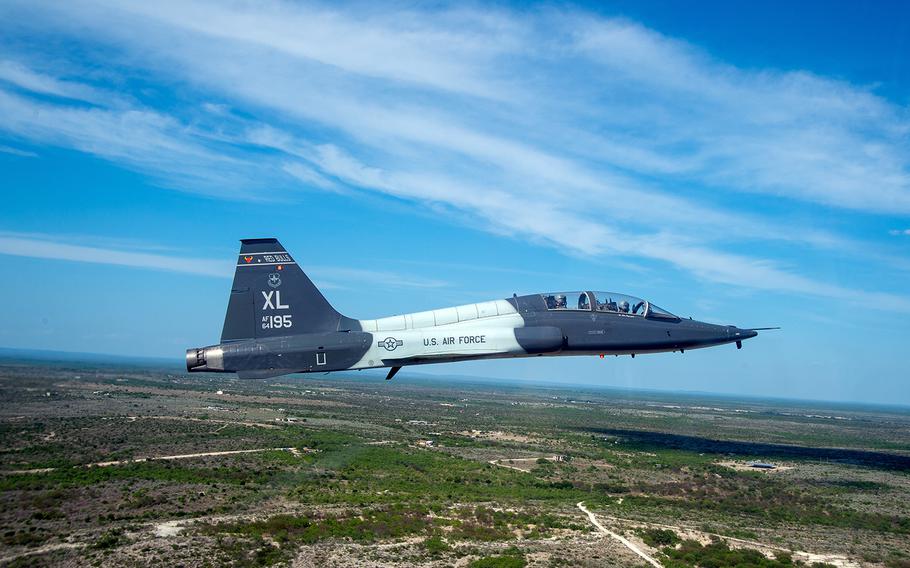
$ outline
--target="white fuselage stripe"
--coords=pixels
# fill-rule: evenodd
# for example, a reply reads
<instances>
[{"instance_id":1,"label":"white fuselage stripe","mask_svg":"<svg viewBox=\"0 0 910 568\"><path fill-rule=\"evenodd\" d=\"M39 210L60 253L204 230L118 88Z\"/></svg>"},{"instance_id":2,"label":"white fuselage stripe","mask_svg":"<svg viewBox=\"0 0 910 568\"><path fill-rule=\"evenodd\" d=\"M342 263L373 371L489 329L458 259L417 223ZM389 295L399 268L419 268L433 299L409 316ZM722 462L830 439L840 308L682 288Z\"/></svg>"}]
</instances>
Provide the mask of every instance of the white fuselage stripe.
<instances>
[{"instance_id":1,"label":"white fuselage stripe","mask_svg":"<svg viewBox=\"0 0 910 568\"><path fill-rule=\"evenodd\" d=\"M524 320L517 312L435 326L393 330L369 330L374 339L368 350L361 359L350 368L354 369L386 366L382 360L469 358L481 356L505 356L526 354L515 338L514 329L524 326ZM407 321L410 314L402 314L401 318Z\"/></svg>"}]
</instances>

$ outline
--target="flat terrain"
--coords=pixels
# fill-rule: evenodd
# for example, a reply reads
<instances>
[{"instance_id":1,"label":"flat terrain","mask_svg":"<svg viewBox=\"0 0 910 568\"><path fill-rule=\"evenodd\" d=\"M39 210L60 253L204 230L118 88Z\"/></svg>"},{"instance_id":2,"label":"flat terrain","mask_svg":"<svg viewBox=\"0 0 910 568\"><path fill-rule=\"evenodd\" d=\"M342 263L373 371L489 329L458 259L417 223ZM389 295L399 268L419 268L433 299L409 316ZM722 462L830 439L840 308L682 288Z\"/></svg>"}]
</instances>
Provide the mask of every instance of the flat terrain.
<instances>
[{"instance_id":1,"label":"flat terrain","mask_svg":"<svg viewBox=\"0 0 910 568\"><path fill-rule=\"evenodd\" d=\"M389 383L373 375L346 374L251 381L136 366L0 360L0 565L143 566L501 566L910 566L910 410L617 391L527 387L399 377ZM755 469L756 462L773 464L775 469Z\"/></svg>"}]
</instances>

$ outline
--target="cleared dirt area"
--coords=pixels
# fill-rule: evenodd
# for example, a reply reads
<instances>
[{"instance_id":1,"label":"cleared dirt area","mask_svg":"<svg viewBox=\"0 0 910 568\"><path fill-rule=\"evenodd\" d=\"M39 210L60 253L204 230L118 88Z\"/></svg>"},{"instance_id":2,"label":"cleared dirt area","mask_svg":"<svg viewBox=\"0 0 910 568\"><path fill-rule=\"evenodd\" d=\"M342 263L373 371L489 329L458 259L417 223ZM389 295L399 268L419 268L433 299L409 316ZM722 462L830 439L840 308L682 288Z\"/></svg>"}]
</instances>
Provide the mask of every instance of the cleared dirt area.
<instances>
[{"instance_id":1,"label":"cleared dirt area","mask_svg":"<svg viewBox=\"0 0 910 568\"><path fill-rule=\"evenodd\" d=\"M780 464L773 464L773 467L758 467L754 465L757 462L727 461L719 461L717 465L739 471L751 471L770 474L777 473L793 469L793 466L791 466Z\"/></svg>"}]
</instances>

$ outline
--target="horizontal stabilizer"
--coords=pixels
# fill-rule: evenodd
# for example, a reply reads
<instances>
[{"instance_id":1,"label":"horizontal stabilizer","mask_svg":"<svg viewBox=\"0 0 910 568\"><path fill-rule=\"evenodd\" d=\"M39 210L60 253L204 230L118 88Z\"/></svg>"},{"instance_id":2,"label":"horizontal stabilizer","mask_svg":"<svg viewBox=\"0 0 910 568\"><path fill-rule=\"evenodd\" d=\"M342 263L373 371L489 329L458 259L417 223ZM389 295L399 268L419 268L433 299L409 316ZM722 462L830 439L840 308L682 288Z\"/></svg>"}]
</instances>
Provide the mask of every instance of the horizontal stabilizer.
<instances>
[{"instance_id":1,"label":"horizontal stabilizer","mask_svg":"<svg viewBox=\"0 0 910 568\"><path fill-rule=\"evenodd\" d=\"M288 369L260 369L256 370L237 371L238 378L243 379L265 379L294 373L298 370Z\"/></svg>"}]
</instances>

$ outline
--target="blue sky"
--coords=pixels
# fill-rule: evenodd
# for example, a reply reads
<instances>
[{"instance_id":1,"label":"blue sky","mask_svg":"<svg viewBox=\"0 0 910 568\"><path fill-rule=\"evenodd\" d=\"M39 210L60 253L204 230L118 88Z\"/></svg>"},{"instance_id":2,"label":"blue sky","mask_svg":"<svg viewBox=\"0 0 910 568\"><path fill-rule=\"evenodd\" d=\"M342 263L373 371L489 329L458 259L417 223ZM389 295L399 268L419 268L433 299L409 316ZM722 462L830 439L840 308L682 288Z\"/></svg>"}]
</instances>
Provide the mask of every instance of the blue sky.
<instances>
[{"instance_id":1,"label":"blue sky","mask_svg":"<svg viewBox=\"0 0 910 568\"><path fill-rule=\"evenodd\" d=\"M546 290L607 289L642 296L682 316L744 326L782 325L743 347L635 358L480 362L421 368L426 372L730 393L910 404L906 351L910 328L910 10L905 3L676 2L520 5L173 2L9 2L0 5L0 294L8 300L0 326L0 346L171 357L179 361L186 347L214 343L220 331L238 238L278 236L342 313L362 319Z\"/></svg>"}]
</instances>

